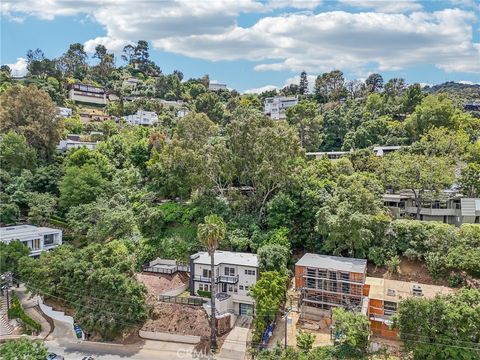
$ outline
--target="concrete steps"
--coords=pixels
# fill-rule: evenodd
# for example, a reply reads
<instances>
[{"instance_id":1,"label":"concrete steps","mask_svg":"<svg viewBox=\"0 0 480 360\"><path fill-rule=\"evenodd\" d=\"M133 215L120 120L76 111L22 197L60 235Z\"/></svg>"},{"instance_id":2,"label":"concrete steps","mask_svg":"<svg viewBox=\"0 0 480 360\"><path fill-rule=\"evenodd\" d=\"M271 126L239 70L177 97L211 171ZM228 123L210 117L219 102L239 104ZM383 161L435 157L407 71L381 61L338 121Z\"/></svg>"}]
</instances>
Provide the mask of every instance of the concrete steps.
<instances>
[{"instance_id":1,"label":"concrete steps","mask_svg":"<svg viewBox=\"0 0 480 360\"><path fill-rule=\"evenodd\" d=\"M7 310L7 301L6 296L0 296L0 336L5 336L10 335L12 334L14 329L12 325L10 323L8 319Z\"/></svg>"}]
</instances>

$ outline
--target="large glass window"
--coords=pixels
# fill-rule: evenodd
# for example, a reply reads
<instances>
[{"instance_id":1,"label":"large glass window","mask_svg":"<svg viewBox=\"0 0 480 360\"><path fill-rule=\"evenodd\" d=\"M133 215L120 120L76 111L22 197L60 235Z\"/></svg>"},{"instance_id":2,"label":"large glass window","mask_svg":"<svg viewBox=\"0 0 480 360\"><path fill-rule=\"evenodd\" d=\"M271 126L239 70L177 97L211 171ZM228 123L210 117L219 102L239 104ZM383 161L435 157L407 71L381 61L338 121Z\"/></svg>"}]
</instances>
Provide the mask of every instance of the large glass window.
<instances>
[{"instance_id":1,"label":"large glass window","mask_svg":"<svg viewBox=\"0 0 480 360\"><path fill-rule=\"evenodd\" d=\"M224 275L229 276L235 276L235 268L231 267L225 267L224 270Z\"/></svg>"},{"instance_id":2,"label":"large glass window","mask_svg":"<svg viewBox=\"0 0 480 360\"><path fill-rule=\"evenodd\" d=\"M49 234L44 236L44 244L45 246L49 246L54 244L54 236L56 235L52 234Z\"/></svg>"},{"instance_id":3,"label":"large glass window","mask_svg":"<svg viewBox=\"0 0 480 360\"><path fill-rule=\"evenodd\" d=\"M211 276L211 270L205 269L203 269L203 277L210 278Z\"/></svg>"}]
</instances>

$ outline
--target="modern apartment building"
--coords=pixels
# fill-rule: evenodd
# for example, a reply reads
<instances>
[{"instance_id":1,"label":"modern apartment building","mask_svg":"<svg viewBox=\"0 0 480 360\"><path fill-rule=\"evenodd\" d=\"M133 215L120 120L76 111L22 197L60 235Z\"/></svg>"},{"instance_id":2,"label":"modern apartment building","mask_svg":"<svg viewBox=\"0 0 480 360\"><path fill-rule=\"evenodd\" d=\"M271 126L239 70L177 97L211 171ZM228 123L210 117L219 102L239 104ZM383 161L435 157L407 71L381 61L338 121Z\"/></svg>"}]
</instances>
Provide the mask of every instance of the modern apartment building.
<instances>
[{"instance_id":1,"label":"modern apartment building","mask_svg":"<svg viewBox=\"0 0 480 360\"><path fill-rule=\"evenodd\" d=\"M227 90L227 86L226 84L216 83L210 83L208 87L208 90L212 91Z\"/></svg>"},{"instance_id":2,"label":"modern apartment building","mask_svg":"<svg viewBox=\"0 0 480 360\"><path fill-rule=\"evenodd\" d=\"M430 221L438 221L458 226L464 223L480 223L480 198L467 198L456 192L452 191L446 191L439 195L434 194L426 197L422 202L420 211L419 220ZM414 195L411 191L404 191L397 194L384 194L383 198L385 206L389 208L393 216L398 219L409 217L415 218L418 210Z\"/></svg>"},{"instance_id":3,"label":"modern apartment building","mask_svg":"<svg viewBox=\"0 0 480 360\"><path fill-rule=\"evenodd\" d=\"M0 241L7 244L13 241L18 240L25 244L30 250L30 256L38 256L41 252L50 250L62 244L62 230L43 227L38 227L30 225L18 225L14 226L4 227L0 228Z\"/></svg>"},{"instance_id":4,"label":"modern apartment building","mask_svg":"<svg viewBox=\"0 0 480 360\"><path fill-rule=\"evenodd\" d=\"M155 125L158 121L158 115L154 112L150 111L138 110L136 114L125 116L123 118L128 124L133 125L137 125L150 126Z\"/></svg>"},{"instance_id":5,"label":"modern apartment building","mask_svg":"<svg viewBox=\"0 0 480 360\"><path fill-rule=\"evenodd\" d=\"M95 105L107 105L107 100L105 91L103 88L90 85L80 84L74 84L70 86L69 93L69 99L77 102Z\"/></svg>"},{"instance_id":6,"label":"modern apartment building","mask_svg":"<svg viewBox=\"0 0 480 360\"><path fill-rule=\"evenodd\" d=\"M277 96L275 97L270 97L265 99L264 104L264 113L269 116L273 119L285 119L286 117L285 111L290 107L295 106L298 102L298 97L291 97Z\"/></svg>"},{"instance_id":7,"label":"modern apartment building","mask_svg":"<svg viewBox=\"0 0 480 360\"><path fill-rule=\"evenodd\" d=\"M398 331L392 328L392 316L396 314L400 302L405 299L412 297L434 298L437 295L445 295L453 293L453 289L447 287L441 286L421 284L380 278L367 277L365 284L364 293L368 298L368 314L371 330L374 335L391 339L396 339L398 335Z\"/></svg>"},{"instance_id":8,"label":"modern apartment building","mask_svg":"<svg viewBox=\"0 0 480 360\"><path fill-rule=\"evenodd\" d=\"M341 307L352 310L366 312L366 302L364 299L364 287L366 275L367 264L367 260L307 253L295 264L295 287L300 292L299 305L302 317L315 319L316 314L324 310L329 310L334 307Z\"/></svg>"},{"instance_id":9,"label":"modern apartment building","mask_svg":"<svg viewBox=\"0 0 480 360\"><path fill-rule=\"evenodd\" d=\"M215 265L214 274L211 273L211 262L210 255L206 252L198 252L190 257L190 291L192 296L207 292L211 292L211 277L213 276L215 280L216 292L217 293L215 306L218 315L230 312L236 315L252 315L254 310L254 300L250 297L249 292L250 287L255 284L258 278L258 262L256 254L224 251L216 251L214 257Z\"/></svg>"}]
</instances>

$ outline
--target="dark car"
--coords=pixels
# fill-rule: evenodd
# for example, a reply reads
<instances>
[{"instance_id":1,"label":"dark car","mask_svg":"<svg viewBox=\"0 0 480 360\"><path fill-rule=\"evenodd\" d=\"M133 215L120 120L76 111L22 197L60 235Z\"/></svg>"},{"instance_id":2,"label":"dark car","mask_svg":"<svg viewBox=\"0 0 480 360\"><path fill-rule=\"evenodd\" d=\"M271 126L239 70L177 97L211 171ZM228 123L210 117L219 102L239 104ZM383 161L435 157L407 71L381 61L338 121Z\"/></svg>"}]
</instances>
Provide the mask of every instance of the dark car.
<instances>
[{"instance_id":1,"label":"dark car","mask_svg":"<svg viewBox=\"0 0 480 360\"><path fill-rule=\"evenodd\" d=\"M86 356L81 359L83 360L96 360L91 356Z\"/></svg>"},{"instance_id":2,"label":"dark car","mask_svg":"<svg viewBox=\"0 0 480 360\"><path fill-rule=\"evenodd\" d=\"M60 355L58 355L54 353L49 353L46 359L47 360L64 360L64 357Z\"/></svg>"}]
</instances>

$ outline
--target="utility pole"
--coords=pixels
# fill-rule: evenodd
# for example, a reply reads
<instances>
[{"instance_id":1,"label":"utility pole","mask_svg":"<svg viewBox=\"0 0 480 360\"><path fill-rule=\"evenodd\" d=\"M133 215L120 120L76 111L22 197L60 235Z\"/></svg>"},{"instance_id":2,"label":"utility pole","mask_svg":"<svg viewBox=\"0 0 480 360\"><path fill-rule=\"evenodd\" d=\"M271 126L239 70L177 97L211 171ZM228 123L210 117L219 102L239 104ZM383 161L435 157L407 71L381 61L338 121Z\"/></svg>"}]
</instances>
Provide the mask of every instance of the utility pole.
<instances>
[{"instance_id":1,"label":"utility pole","mask_svg":"<svg viewBox=\"0 0 480 360\"><path fill-rule=\"evenodd\" d=\"M10 308L10 297L9 290L11 286L12 278L12 274L11 272L7 272L1 275L1 280L5 281L5 285L2 286L2 288L5 288L7 301L7 315Z\"/></svg>"},{"instance_id":2,"label":"utility pole","mask_svg":"<svg viewBox=\"0 0 480 360\"><path fill-rule=\"evenodd\" d=\"M286 309L285 316L285 339L284 348L286 349L288 346L288 322L290 318L288 316L291 311L292 311L291 308L287 310Z\"/></svg>"}]
</instances>

